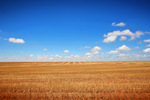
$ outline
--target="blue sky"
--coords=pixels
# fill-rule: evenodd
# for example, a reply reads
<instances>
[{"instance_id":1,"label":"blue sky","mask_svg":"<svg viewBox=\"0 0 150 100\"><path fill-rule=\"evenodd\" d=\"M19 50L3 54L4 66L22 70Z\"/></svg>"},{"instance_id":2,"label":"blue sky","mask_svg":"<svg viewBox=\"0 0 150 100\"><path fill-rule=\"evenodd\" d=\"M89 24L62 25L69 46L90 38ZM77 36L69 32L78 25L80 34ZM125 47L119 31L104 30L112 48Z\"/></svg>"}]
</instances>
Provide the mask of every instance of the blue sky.
<instances>
[{"instance_id":1,"label":"blue sky","mask_svg":"<svg viewBox=\"0 0 150 100\"><path fill-rule=\"evenodd\" d=\"M93 61L116 60L150 60L150 8L150 1L146 0L67 0L15 0L0 0L0 57L0 61Z\"/></svg>"}]
</instances>

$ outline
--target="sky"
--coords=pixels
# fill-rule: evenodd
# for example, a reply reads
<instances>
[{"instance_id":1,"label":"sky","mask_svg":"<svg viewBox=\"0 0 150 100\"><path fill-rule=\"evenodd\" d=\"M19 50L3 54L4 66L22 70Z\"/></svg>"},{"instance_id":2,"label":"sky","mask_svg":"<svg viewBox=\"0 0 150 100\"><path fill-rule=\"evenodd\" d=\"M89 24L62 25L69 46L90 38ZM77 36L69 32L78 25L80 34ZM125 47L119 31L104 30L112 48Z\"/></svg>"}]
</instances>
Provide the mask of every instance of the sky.
<instances>
[{"instance_id":1,"label":"sky","mask_svg":"<svg viewBox=\"0 0 150 100\"><path fill-rule=\"evenodd\" d=\"M0 62L15 61L132 61L143 60L150 61L150 7L150 0L0 0Z\"/></svg>"}]
</instances>

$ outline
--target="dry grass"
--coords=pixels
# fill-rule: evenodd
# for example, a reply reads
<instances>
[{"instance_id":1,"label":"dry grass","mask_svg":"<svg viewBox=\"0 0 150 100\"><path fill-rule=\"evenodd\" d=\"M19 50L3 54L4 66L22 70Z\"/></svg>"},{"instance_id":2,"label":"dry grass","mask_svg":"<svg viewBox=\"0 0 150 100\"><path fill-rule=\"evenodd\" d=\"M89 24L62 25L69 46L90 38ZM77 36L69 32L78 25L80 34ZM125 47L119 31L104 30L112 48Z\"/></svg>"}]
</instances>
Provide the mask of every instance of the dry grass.
<instances>
[{"instance_id":1,"label":"dry grass","mask_svg":"<svg viewBox=\"0 0 150 100\"><path fill-rule=\"evenodd\" d=\"M11 63L1 62L0 65L0 100L92 100L90 99L97 100L103 99L106 100L113 100L111 99L120 100L150 100L150 61L137 61L135 62L46 62L42 63L38 62L30 62Z\"/></svg>"}]
</instances>

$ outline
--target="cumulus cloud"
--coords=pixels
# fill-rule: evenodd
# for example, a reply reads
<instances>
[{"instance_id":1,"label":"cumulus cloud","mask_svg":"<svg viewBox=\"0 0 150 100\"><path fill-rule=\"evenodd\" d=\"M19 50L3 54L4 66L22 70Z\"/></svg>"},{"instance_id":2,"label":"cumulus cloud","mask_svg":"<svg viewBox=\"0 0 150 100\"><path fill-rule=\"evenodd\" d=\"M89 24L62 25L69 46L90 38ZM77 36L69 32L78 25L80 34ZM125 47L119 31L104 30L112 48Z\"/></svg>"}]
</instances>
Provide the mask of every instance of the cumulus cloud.
<instances>
[{"instance_id":1,"label":"cumulus cloud","mask_svg":"<svg viewBox=\"0 0 150 100\"><path fill-rule=\"evenodd\" d=\"M0 61L12 61L10 62L17 61L22 61L20 62L26 61L30 62L31 60L31 62L35 61L42 62L50 62L57 61L55 62L60 61L124 61L141 60L139 61L144 60L149 60L150 58L150 54L138 55L140 54L130 54L132 55L126 54L119 54L116 56L105 56L95 55L90 52L88 52L83 55L69 55L65 56L59 55L50 55L52 56L44 55L37 55L39 56L32 58L34 57L29 57L31 56L27 55L22 58L13 57L11 58L0 58Z\"/></svg>"},{"instance_id":2,"label":"cumulus cloud","mask_svg":"<svg viewBox=\"0 0 150 100\"><path fill-rule=\"evenodd\" d=\"M88 57L94 56L91 54L93 53L88 52L87 51L84 55Z\"/></svg>"},{"instance_id":3,"label":"cumulus cloud","mask_svg":"<svg viewBox=\"0 0 150 100\"><path fill-rule=\"evenodd\" d=\"M51 59L58 60L62 59L64 57L60 55L51 55Z\"/></svg>"},{"instance_id":4,"label":"cumulus cloud","mask_svg":"<svg viewBox=\"0 0 150 100\"><path fill-rule=\"evenodd\" d=\"M85 48L90 48L90 46L86 46L83 48L87 49Z\"/></svg>"},{"instance_id":5,"label":"cumulus cloud","mask_svg":"<svg viewBox=\"0 0 150 100\"><path fill-rule=\"evenodd\" d=\"M136 38L140 38L141 35L143 35L145 34L141 31L136 31L135 36Z\"/></svg>"},{"instance_id":6,"label":"cumulus cloud","mask_svg":"<svg viewBox=\"0 0 150 100\"><path fill-rule=\"evenodd\" d=\"M29 57L33 57L35 55L30 54L32 55L29 55Z\"/></svg>"},{"instance_id":7,"label":"cumulus cloud","mask_svg":"<svg viewBox=\"0 0 150 100\"><path fill-rule=\"evenodd\" d=\"M29 55L23 55L23 58L29 59L35 55L31 54Z\"/></svg>"},{"instance_id":8,"label":"cumulus cloud","mask_svg":"<svg viewBox=\"0 0 150 100\"><path fill-rule=\"evenodd\" d=\"M77 58L81 57L78 55L73 56L76 58Z\"/></svg>"},{"instance_id":9,"label":"cumulus cloud","mask_svg":"<svg viewBox=\"0 0 150 100\"><path fill-rule=\"evenodd\" d=\"M117 48L117 50L122 51L128 51L132 49L128 47L125 45L120 46L122 47Z\"/></svg>"},{"instance_id":10,"label":"cumulus cloud","mask_svg":"<svg viewBox=\"0 0 150 100\"><path fill-rule=\"evenodd\" d=\"M92 54L99 54L99 51L93 51Z\"/></svg>"},{"instance_id":11,"label":"cumulus cloud","mask_svg":"<svg viewBox=\"0 0 150 100\"><path fill-rule=\"evenodd\" d=\"M150 47L150 44L149 44L144 47Z\"/></svg>"},{"instance_id":12,"label":"cumulus cloud","mask_svg":"<svg viewBox=\"0 0 150 100\"><path fill-rule=\"evenodd\" d=\"M144 33L150 34L150 32L146 31L148 32L146 32Z\"/></svg>"},{"instance_id":13,"label":"cumulus cloud","mask_svg":"<svg viewBox=\"0 0 150 100\"><path fill-rule=\"evenodd\" d=\"M112 25L113 26L125 26L127 25L123 22L117 23L113 22Z\"/></svg>"},{"instance_id":14,"label":"cumulus cloud","mask_svg":"<svg viewBox=\"0 0 150 100\"><path fill-rule=\"evenodd\" d=\"M150 53L150 48L147 48L143 50L143 53Z\"/></svg>"},{"instance_id":15,"label":"cumulus cloud","mask_svg":"<svg viewBox=\"0 0 150 100\"><path fill-rule=\"evenodd\" d=\"M22 39L16 38L9 38L9 40L8 38L9 42L16 43L22 43L22 44L26 42Z\"/></svg>"},{"instance_id":16,"label":"cumulus cloud","mask_svg":"<svg viewBox=\"0 0 150 100\"><path fill-rule=\"evenodd\" d=\"M133 56L138 57L150 57L150 55L144 55L146 54L142 55L139 54L135 53L137 54L132 54Z\"/></svg>"},{"instance_id":17,"label":"cumulus cloud","mask_svg":"<svg viewBox=\"0 0 150 100\"><path fill-rule=\"evenodd\" d=\"M130 40L134 40L136 38L140 38L141 35L144 35L144 33L140 31L135 31L137 32L133 33L128 29L121 31L117 31L109 32L108 34L104 34L105 39L102 41L106 43L113 42L117 39L117 36L130 36L131 37ZM121 37L124 38L125 40L125 37Z\"/></svg>"},{"instance_id":18,"label":"cumulus cloud","mask_svg":"<svg viewBox=\"0 0 150 100\"><path fill-rule=\"evenodd\" d=\"M128 51L132 49L126 46L127 45L122 45L122 46L116 49L117 50L112 50L106 53L109 54L119 54L120 52L118 51ZM136 47L133 49L138 49L140 47Z\"/></svg>"},{"instance_id":19,"label":"cumulus cloud","mask_svg":"<svg viewBox=\"0 0 150 100\"><path fill-rule=\"evenodd\" d=\"M47 51L49 49L45 48L44 47L43 51Z\"/></svg>"},{"instance_id":20,"label":"cumulus cloud","mask_svg":"<svg viewBox=\"0 0 150 100\"><path fill-rule=\"evenodd\" d=\"M110 36L106 38L102 41L106 43L113 42L116 40L117 36Z\"/></svg>"},{"instance_id":21,"label":"cumulus cloud","mask_svg":"<svg viewBox=\"0 0 150 100\"><path fill-rule=\"evenodd\" d=\"M148 40L144 40L144 42L150 42L150 39L146 39Z\"/></svg>"},{"instance_id":22,"label":"cumulus cloud","mask_svg":"<svg viewBox=\"0 0 150 100\"><path fill-rule=\"evenodd\" d=\"M39 60L44 60L48 59L48 55L38 55L37 58Z\"/></svg>"},{"instance_id":23,"label":"cumulus cloud","mask_svg":"<svg viewBox=\"0 0 150 100\"><path fill-rule=\"evenodd\" d=\"M128 54L120 54L117 56L122 57L128 57L130 55Z\"/></svg>"},{"instance_id":24,"label":"cumulus cloud","mask_svg":"<svg viewBox=\"0 0 150 100\"><path fill-rule=\"evenodd\" d=\"M116 54L120 53L120 52L116 50L117 51L113 50L109 51L111 52L107 52L107 54Z\"/></svg>"},{"instance_id":25,"label":"cumulus cloud","mask_svg":"<svg viewBox=\"0 0 150 100\"><path fill-rule=\"evenodd\" d=\"M64 53L69 53L69 50L64 50Z\"/></svg>"},{"instance_id":26,"label":"cumulus cloud","mask_svg":"<svg viewBox=\"0 0 150 100\"><path fill-rule=\"evenodd\" d=\"M92 54L99 54L99 51L103 50L99 47L97 46L95 46L95 47L91 49Z\"/></svg>"},{"instance_id":27,"label":"cumulus cloud","mask_svg":"<svg viewBox=\"0 0 150 100\"><path fill-rule=\"evenodd\" d=\"M127 39L127 37L125 36L121 36L120 40L122 41Z\"/></svg>"},{"instance_id":28,"label":"cumulus cloud","mask_svg":"<svg viewBox=\"0 0 150 100\"><path fill-rule=\"evenodd\" d=\"M138 41L138 44L142 44L141 40L139 43Z\"/></svg>"}]
</instances>

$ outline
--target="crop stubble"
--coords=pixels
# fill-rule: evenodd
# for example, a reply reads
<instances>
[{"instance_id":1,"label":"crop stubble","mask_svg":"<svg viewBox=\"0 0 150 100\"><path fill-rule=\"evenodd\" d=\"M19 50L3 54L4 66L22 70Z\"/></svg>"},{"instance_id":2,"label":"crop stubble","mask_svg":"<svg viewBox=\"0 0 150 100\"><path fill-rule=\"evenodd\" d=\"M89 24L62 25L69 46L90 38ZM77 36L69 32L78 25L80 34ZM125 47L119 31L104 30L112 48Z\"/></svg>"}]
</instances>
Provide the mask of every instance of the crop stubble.
<instances>
[{"instance_id":1,"label":"crop stubble","mask_svg":"<svg viewBox=\"0 0 150 100\"><path fill-rule=\"evenodd\" d=\"M150 100L150 61L119 61L113 62L108 62L0 62L0 100L57 100L98 100L102 99L111 100L113 99L118 100Z\"/></svg>"}]
</instances>

